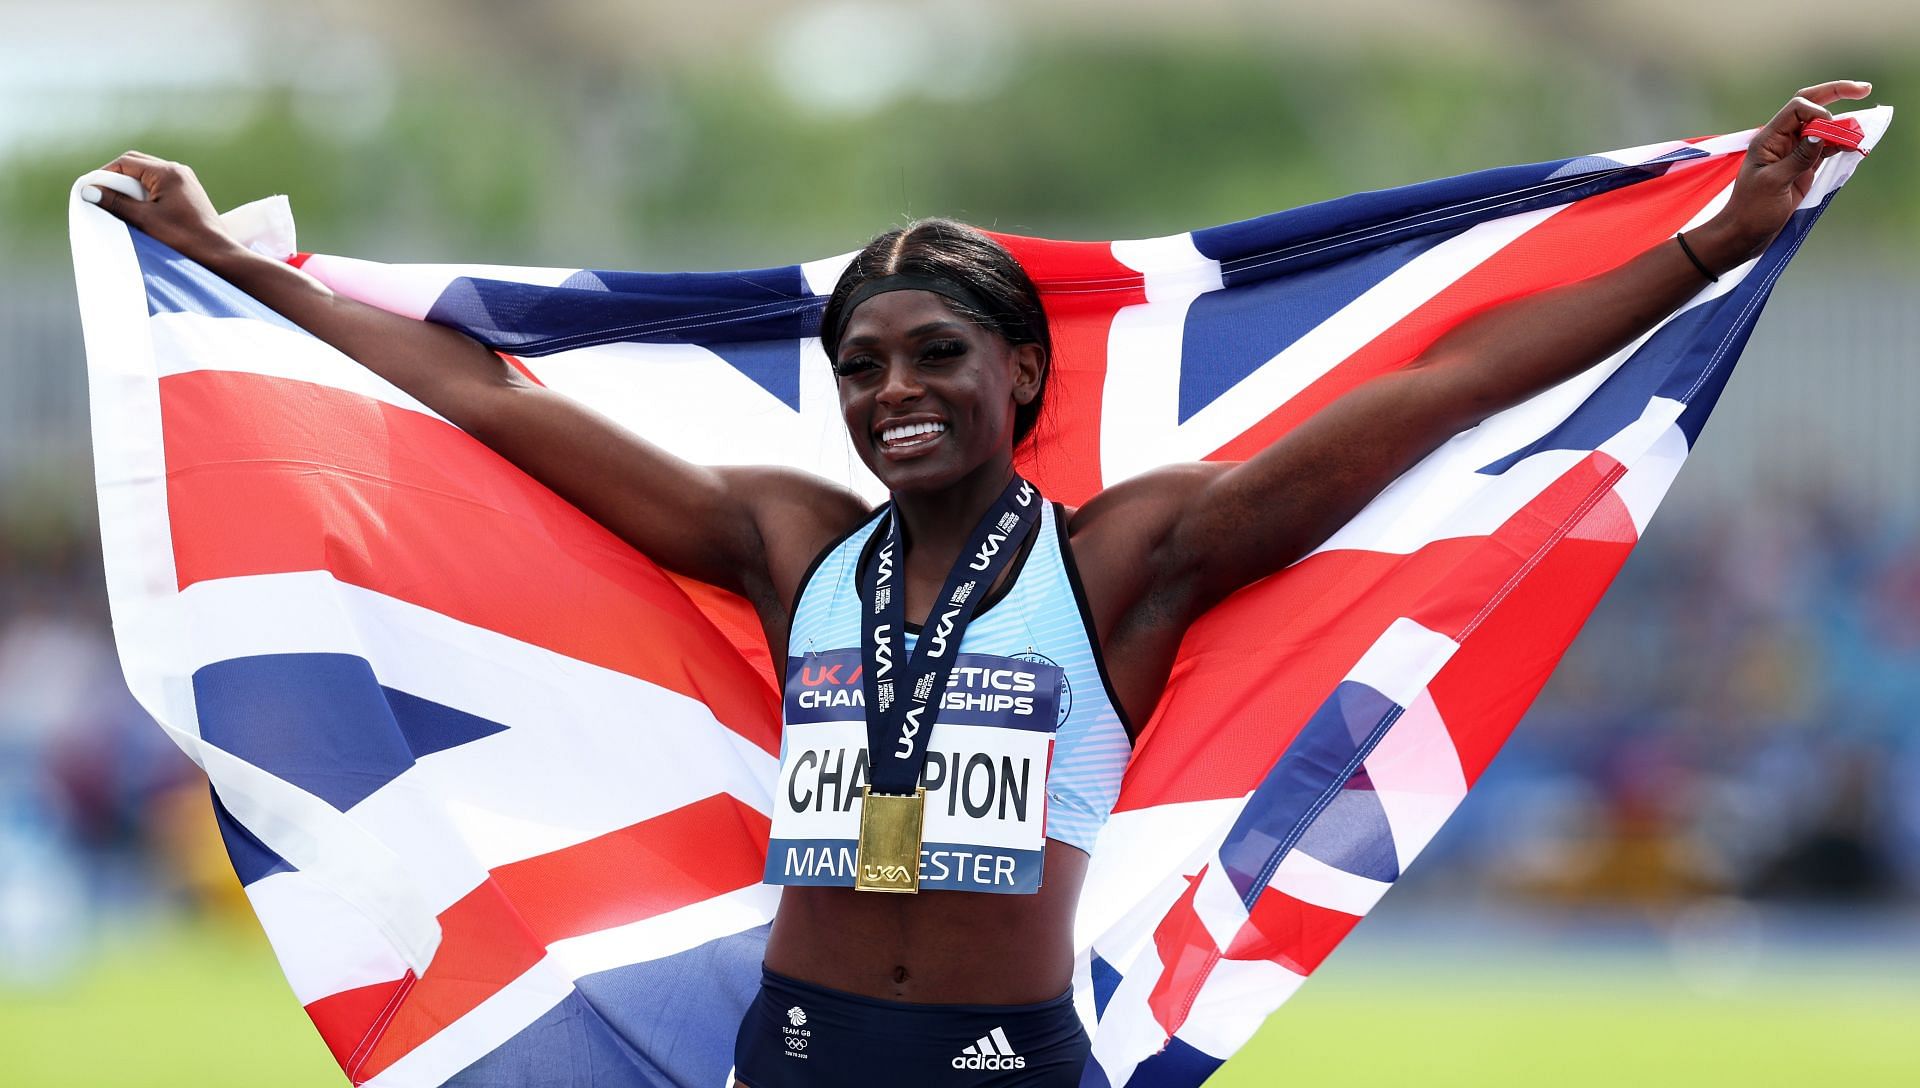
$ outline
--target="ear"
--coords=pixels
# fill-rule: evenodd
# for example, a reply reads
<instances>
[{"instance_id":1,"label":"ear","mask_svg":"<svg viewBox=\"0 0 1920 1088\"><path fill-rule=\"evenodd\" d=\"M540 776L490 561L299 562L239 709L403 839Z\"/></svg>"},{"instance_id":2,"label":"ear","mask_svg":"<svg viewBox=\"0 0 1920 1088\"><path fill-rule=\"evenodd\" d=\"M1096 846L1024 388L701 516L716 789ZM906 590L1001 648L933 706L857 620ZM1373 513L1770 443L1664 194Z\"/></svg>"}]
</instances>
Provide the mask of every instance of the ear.
<instances>
[{"instance_id":1,"label":"ear","mask_svg":"<svg viewBox=\"0 0 1920 1088\"><path fill-rule=\"evenodd\" d=\"M1016 402L1021 405L1030 404L1038 397L1043 384L1049 360L1039 344L1027 343L1012 346L1012 359L1014 367L1013 395Z\"/></svg>"}]
</instances>

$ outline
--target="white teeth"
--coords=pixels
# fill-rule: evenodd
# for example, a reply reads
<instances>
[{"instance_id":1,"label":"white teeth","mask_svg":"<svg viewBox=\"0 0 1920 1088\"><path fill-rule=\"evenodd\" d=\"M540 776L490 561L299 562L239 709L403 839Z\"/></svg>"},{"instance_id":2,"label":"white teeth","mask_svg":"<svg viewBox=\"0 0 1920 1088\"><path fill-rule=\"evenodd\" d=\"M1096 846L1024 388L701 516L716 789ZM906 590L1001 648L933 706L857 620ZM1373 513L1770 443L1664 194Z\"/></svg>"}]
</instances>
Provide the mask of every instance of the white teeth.
<instances>
[{"instance_id":1,"label":"white teeth","mask_svg":"<svg viewBox=\"0 0 1920 1088\"><path fill-rule=\"evenodd\" d=\"M918 423L887 428L882 433L882 442L893 443L918 436L943 432L946 428L943 423Z\"/></svg>"}]
</instances>

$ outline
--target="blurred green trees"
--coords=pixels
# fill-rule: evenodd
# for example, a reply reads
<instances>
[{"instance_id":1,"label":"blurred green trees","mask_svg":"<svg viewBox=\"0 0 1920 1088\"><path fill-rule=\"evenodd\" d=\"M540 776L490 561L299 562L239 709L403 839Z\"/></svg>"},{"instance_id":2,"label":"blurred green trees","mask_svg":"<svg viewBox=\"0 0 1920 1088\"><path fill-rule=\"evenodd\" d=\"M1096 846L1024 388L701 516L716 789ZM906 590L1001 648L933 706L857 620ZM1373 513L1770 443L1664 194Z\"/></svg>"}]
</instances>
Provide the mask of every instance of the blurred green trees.
<instances>
[{"instance_id":1,"label":"blurred green trees","mask_svg":"<svg viewBox=\"0 0 1920 1088\"><path fill-rule=\"evenodd\" d=\"M1332 56L1222 39L1163 42L1117 39L1027 42L992 86L964 102L909 94L863 116L812 112L779 93L754 58L644 73L586 67L550 73L492 64L400 70L393 107L376 124L343 130L297 99L296 83L261 89L226 129L158 127L19 154L0 175L0 230L14 258L58 258L64 248L63 196L71 178L131 145L193 164L222 206L279 191L293 196L305 247L388 259L476 260L640 268L735 267L834 254L905 218L945 213L1011 231L1074 237L1142 237L1224 222L1347 193L1480 168L1760 124L1802 81L1835 74L1874 78L1877 102L1897 102L1920 74L1913 57L1809 59L1791 71L1628 69L1558 54L1475 56L1388 51ZM1874 167L1848 190L1849 212L1828 230L1898 253L1920 242L1920 192L1908 182L1920 161L1920 144L1896 127ZM938 58L928 59L927 80L939 79Z\"/></svg>"}]
</instances>

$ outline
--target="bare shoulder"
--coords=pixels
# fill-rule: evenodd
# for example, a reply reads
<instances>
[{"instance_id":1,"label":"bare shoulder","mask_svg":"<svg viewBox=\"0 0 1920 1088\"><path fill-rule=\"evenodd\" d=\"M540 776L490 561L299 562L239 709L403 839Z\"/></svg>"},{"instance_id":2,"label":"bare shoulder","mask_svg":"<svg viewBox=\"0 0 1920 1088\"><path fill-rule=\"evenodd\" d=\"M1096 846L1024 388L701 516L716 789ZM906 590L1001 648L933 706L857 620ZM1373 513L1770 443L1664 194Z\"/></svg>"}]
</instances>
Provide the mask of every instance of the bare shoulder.
<instances>
[{"instance_id":1,"label":"bare shoulder","mask_svg":"<svg viewBox=\"0 0 1920 1088\"><path fill-rule=\"evenodd\" d=\"M764 549L773 589L783 606L789 604L813 559L830 544L854 530L871 516L872 508L854 492L806 471L787 466L733 466L719 470L729 490L750 509Z\"/></svg>"},{"instance_id":2,"label":"bare shoulder","mask_svg":"<svg viewBox=\"0 0 1920 1088\"><path fill-rule=\"evenodd\" d=\"M1068 534L1092 611L1104 630L1111 631L1141 603L1180 588L1169 583L1181 568L1176 530L1195 497L1206 490L1230 465L1199 461L1167 466L1128 479L1101 491L1068 515Z\"/></svg>"},{"instance_id":3,"label":"bare shoulder","mask_svg":"<svg viewBox=\"0 0 1920 1088\"><path fill-rule=\"evenodd\" d=\"M1186 505L1231 466L1225 463L1191 462L1165 466L1137 475L1098 492L1069 516L1069 532L1078 556L1085 550L1096 551L1156 546L1175 528Z\"/></svg>"}]
</instances>

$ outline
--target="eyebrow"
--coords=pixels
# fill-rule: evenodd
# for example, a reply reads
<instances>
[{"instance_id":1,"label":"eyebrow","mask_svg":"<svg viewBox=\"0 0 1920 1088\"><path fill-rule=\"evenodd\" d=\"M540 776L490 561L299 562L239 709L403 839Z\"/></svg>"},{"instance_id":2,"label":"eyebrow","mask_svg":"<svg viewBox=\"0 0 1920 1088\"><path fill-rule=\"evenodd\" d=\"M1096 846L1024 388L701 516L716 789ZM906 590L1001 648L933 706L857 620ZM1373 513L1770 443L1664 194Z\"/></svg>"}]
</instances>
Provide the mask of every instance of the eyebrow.
<instances>
[{"instance_id":1,"label":"eyebrow","mask_svg":"<svg viewBox=\"0 0 1920 1088\"><path fill-rule=\"evenodd\" d=\"M960 322L944 319L939 319L923 324L907 331L906 336L910 338L917 338L945 330L959 331L963 328ZM878 338L872 334L861 334L845 338L842 342L842 346L866 345L876 342Z\"/></svg>"}]
</instances>

